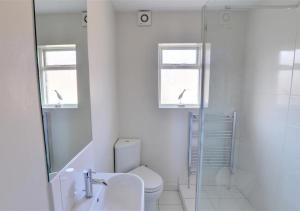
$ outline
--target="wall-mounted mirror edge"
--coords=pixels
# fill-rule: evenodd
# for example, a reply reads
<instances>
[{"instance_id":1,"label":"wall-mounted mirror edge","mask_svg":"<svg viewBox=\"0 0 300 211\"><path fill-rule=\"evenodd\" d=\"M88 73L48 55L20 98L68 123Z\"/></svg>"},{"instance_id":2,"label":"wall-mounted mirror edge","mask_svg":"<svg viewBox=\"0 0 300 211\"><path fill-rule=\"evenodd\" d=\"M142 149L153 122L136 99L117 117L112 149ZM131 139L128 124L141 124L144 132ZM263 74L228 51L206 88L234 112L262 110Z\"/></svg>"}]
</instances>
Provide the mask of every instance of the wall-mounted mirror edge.
<instances>
[{"instance_id":1,"label":"wall-mounted mirror edge","mask_svg":"<svg viewBox=\"0 0 300 211\"><path fill-rule=\"evenodd\" d=\"M78 0L61 2L48 0L33 0L34 10L34 17L37 71L39 82L40 103L44 137L46 162L48 173L48 180L50 181L76 157L92 140L91 113L89 86L89 69L88 56L87 33L87 15L86 0Z\"/></svg>"}]
</instances>

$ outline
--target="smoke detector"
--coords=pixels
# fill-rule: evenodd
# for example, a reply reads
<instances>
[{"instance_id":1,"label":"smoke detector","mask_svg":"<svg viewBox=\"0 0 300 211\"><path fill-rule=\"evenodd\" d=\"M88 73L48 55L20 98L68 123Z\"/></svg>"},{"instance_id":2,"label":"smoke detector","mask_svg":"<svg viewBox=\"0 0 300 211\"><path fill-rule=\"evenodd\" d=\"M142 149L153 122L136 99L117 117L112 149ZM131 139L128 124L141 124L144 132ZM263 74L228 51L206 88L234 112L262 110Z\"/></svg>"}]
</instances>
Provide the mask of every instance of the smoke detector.
<instances>
[{"instance_id":1,"label":"smoke detector","mask_svg":"<svg viewBox=\"0 0 300 211\"><path fill-rule=\"evenodd\" d=\"M141 26L151 26L152 22L152 12L148 10L142 10L138 12L138 25Z\"/></svg>"}]
</instances>

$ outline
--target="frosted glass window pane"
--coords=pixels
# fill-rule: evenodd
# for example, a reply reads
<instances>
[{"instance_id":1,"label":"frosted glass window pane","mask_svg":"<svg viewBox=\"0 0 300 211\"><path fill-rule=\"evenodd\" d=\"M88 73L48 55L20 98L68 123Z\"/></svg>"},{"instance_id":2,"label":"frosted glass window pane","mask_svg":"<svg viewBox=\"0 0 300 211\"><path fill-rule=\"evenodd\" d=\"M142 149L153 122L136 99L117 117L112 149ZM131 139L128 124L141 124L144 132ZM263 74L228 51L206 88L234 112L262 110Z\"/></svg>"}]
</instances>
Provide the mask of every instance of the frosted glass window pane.
<instances>
[{"instance_id":1,"label":"frosted glass window pane","mask_svg":"<svg viewBox=\"0 0 300 211\"><path fill-rule=\"evenodd\" d=\"M76 51L74 50L69 50L67 51L47 51L45 52L46 60L46 66L63 65L76 65Z\"/></svg>"},{"instance_id":2,"label":"frosted glass window pane","mask_svg":"<svg viewBox=\"0 0 300 211\"><path fill-rule=\"evenodd\" d=\"M199 69L161 69L161 104L174 104L176 105L183 104L198 105L199 101ZM186 90L181 100L178 99L183 90Z\"/></svg>"},{"instance_id":3,"label":"frosted glass window pane","mask_svg":"<svg viewBox=\"0 0 300 211\"><path fill-rule=\"evenodd\" d=\"M78 104L77 91L77 75L76 70L60 70L58 71L46 71L44 72L46 81L46 85L45 90L47 98L46 97L47 100L46 104L52 104L50 105L61 104ZM55 90L61 95L62 99L63 100L59 99Z\"/></svg>"},{"instance_id":4,"label":"frosted glass window pane","mask_svg":"<svg viewBox=\"0 0 300 211\"><path fill-rule=\"evenodd\" d=\"M183 64L192 65L197 64L197 50L195 49L192 49L188 50L163 50L162 53L162 63L165 64Z\"/></svg>"}]
</instances>

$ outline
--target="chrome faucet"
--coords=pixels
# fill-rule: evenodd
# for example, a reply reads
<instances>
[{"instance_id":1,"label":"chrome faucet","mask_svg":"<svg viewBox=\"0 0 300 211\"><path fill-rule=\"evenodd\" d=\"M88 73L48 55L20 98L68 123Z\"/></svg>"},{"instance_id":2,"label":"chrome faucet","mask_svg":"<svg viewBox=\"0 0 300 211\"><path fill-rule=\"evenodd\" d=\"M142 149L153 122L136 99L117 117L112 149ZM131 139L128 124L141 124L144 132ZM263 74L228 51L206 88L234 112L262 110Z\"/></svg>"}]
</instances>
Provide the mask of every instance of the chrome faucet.
<instances>
[{"instance_id":1,"label":"chrome faucet","mask_svg":"<svg viewBox=\"0 0 300 211\"><path fill-rule=\"evenodd\" d=\"M93 196L93 185L96 184L105 184L103 185L107 186L107 182L105 180L101 179L94 179L93 180L92 175L92 174L96 172L94 172L90 169L89 169L83 172L84 176L85 188L85 197L88 198L92 198Z\"/></svg>"}]
</instances>

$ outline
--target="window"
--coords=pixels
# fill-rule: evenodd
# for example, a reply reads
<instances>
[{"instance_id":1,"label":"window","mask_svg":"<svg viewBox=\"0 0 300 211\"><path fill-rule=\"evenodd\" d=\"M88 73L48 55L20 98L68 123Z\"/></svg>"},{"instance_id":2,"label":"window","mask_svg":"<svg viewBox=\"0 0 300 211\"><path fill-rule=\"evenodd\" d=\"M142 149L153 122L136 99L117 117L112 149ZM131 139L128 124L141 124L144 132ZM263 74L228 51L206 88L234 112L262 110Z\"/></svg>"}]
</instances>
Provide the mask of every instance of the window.
<instances>
[{"instance_id":1,"label":"window","mask_svg":"<svg viewBox=\"0 0 300 211\"><path fill-rule=\"evenodd\" d=\"M43 108L78 108L77 82L76 49L76 45L49 45L45 46L38 46L38 56L40 75L39 73L42 99L42 104Z\"/></svg>"},{"instance_id":2,"label":"window","mask_svg":"<svg viewBox=\"0 0 300 211\"><path fill-rule=\"evenodd\" d=\"M200 105L200 87L201 67L201 62L202 44L159 44L159 107L162 108L198 108ZM208 107L209 79L209 68L207 65L207 69L205 81L205 106ZM207 61L209 61L210 53L210 46L208 43L207 48Z\"/></svg>"}]
</instances>

